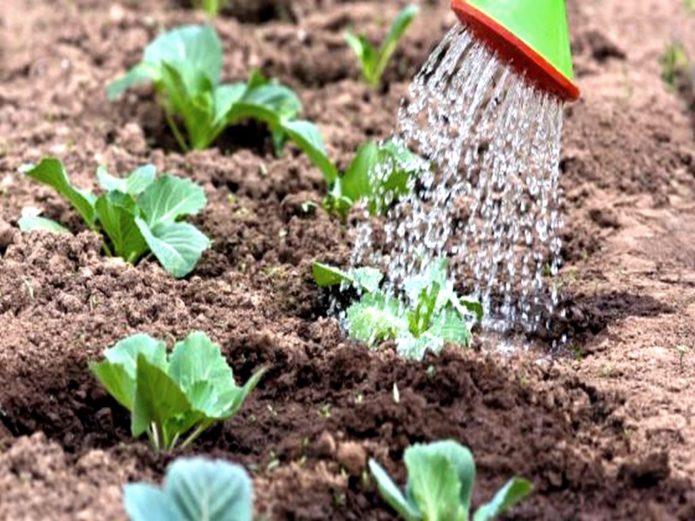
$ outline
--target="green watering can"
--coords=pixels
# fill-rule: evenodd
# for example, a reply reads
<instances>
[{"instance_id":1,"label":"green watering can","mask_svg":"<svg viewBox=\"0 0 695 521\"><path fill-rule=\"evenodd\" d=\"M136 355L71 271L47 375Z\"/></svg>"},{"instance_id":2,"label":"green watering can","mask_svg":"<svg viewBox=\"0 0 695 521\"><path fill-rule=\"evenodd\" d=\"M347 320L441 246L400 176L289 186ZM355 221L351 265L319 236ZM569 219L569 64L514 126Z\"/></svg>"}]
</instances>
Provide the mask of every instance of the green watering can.
<instances>
[{"instance_id":1,"label":"green watering can","mask_svg":"<svg viewBox=\"0 0 695 521\"><path fill-rule=\"evenodd\" d=\"M565 0L452 0L452 8L462 22L480 39L486 42L503 59L509 62L511 66L519 70L540 88L556 95L566 101L576 101L581 94L575 82L572 63Z\"/></svg>"}]
</instances>

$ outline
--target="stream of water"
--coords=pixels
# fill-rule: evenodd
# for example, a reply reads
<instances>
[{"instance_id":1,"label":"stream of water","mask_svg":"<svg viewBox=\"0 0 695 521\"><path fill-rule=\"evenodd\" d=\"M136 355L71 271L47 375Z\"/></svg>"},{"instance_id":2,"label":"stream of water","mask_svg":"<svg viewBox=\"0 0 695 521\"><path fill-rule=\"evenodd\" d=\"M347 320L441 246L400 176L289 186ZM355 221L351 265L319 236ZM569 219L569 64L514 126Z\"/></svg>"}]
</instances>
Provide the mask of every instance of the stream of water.
<instances>
[{"instance_id":1,"label":"stream of water","mask_svg":"<svg viewBox=\"0 0 695 521\"><path fill-rule=\"evenodd\" d=\"M367 219L358 226L352 261L354 266L369 265L382 267L388 275L391 291L398 293L400 284L406 276L417 273L435 257L449 257L451 277L481 300L486 312L483 328L488 331L535 330L552 314L557 303L556 289L547 280L557 273L560 263L560 240L558 236L561 220L558 209L558 168L563 112L561 100L536 88L459 25L451 30L432 54L412 83L400 110L394 138L429 161L412 182L411 193L389 209L384 220L377 222Z\"/></svg>"}]
</instances>

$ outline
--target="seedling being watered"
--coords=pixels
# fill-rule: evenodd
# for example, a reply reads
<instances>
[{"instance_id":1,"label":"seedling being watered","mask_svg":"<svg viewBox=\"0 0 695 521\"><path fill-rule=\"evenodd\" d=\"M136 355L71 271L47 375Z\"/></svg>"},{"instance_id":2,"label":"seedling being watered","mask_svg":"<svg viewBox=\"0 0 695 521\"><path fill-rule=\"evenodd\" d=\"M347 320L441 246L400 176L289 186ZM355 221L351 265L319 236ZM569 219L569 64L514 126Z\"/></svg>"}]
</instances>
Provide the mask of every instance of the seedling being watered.
<instances>
[{"instance_id":1,"label":"seedling being watered","mask_svg":"<svg viewBox=\"0 0 695 521\"><path fill-rule=\"evenodd\" d=\"M421 360L427 351L438 353L446 343L468 346L471 340L471 328L482 319L482 307L478 301L469 297L460 297L454 289L454 282L447 277L447 259L437 259L420 274L411 276L403 282L404 296L400 298L382 289L383 274L377 269L366 267L347 272L321 263L313 263L313 277L319 287L338 286L342 288L350 287L356 290L360 296L346 309L345 323L349 336L373 347L387 340L395 340L398 353L405 357Z\"/></svg>"},{"instance_id":2,"label":"seedling being watered","mask_svg":"<svg viewBox=\"0 0 695 521\"><path fill-rule=\"evenodd\" d=\"M249 119L257 120L267 125L272 135L276 151L281 151L287 137L281 128L283 124L295 119L301 110L301 102L292 90L266 78L255 70L247 82L221 84L221 75L223 60L221 42L214 28L206 25L197 26L192 25L177 28L159 36L146 47L142 61L130 70L126 75L110 84L107 89L108 98L115 99L128 89L143 82L152 84L167 121L181 149L185 151L208 148L226 128Z\"/></svg>"},{"instance_id":3,"label":"seedling being watered","mask_svg":"<svg viewBox=\"0 0 695 521\"><path fill-rule=\"evenodd\" d=\"M315 124L305 121L296 121L283 124L283 129L289 137L310 159L323 175L328 187L328 193L323 202L324 209L345 218L353 206L360 201L366 204L368 210L371 215L381 214L398 198L409 193L414 179L422 172L429 168L429 163L409 150L404 144L396 140L388 140L381 143L369 142L362 145L346 170L342 172L329 158L320 132Z\"/></svg>"},{"instance_id":4,"label":"seedling being watered","mask_svg":"<svg viewBox=\"0 0 695 521\"><path fill-rule=\"evenodd\" d=\"M474 460L469 449L452 440L447 440L424 444L416 444L406 449L404 459L407 470L407 484L404 490L400 489L383 468L373 458L368 463L382 498L406 521L488 521L500 516L531 493L533 486L529 481L519 478L513 478L495 495L491 501L482 505L473 514L471 503L476 471Z\"/></svg>"},{"instance_id":5,"label":"seedling being watered","mask_svg":"<svg viewBox=\"0 0 695 521\"><path fill-rule=\"evenodd\" d=\"M364 34L356 35L350 31L346 33L345 37L348 44L358 58L363 78L368 85L375 89L379 87L383 75L397 47L405 32L419 12L419 7L415 5L409 5L398 13L381 45L374 47Z\"/></svg>"},{"instance_id":6,"label":"seedling being watered","mask_svg":"<svg viewBox=\"0 0 695 521\"><path fill-rule=\"evenodd\" d=\"M157 176L154 165L141 166L124 178L112 176L101 166L97 171L97 179L104 193L98 196L72 185L60 160L53 158L45 158L37 165L26 165L20 169L29 177L53 188L72 205L82 218L86 226L103 237L103 249L107 255L120 257L132 264L137 263L142 257L151 252L165 269L175 277L183 277L192 271L203 253L211 244L209 239L193 225L181 220L186 217L197 214L207 203L203 189L190 180L170 175ZM19 220L20 229L27 232L41 230L56 233L71 233L59 223L40 216L24 214Z\"/></svg>"},{"instance_id":7,"label":"seedling being watered","mask_svg":"<svg viewBox=\"0 0 695 521\"><path fill-rule=\"evenodd\" d=\"M210 460L203 458L177 458L167 469L164 485L162 489L146 483L134 483L125 485L123 492L125 511L131 521L253 521L253 485L250 477L243 467L221 460Z\"/></svg>"},{"instance_id":8,"label":"seedling being watered","mask_svg":"<svg viewBox=\"0 0 695 521\"><path fill-rule=\"evenodd\" d=\"M558 185L564 103L578 99L580 92L574 79L565 1L561 0L452 0L451 6L460 21L438 44L410 85L401 104L393 137L430 162L431 167L419 174L416 187L389 207L385 220L367 219L361 223L351 256L354 265L379 265L394 277L395 293L405 293L400 283L444 255L450 258L452 277L466 280L485 308L484 329L505 336L549 330L560 302L557 290L544 274L546 265L551 276L556 276L562 263L561 231L563 223Z\"/></svg>"},{"instance_id":9,"label":"seedling being watered","mask_svg":"<svg viewBox=\"0 0 695 521\"><path fill-rule=\"evenodd\" d=\"M104 352L105 361L89 364L90 370L116 401L131 412L131 432L134 438L146 433L155 450L169 450L187 447L212 425L225 420L236 414L260 380L265 370L259 370L241 387L236 385L232 370L221 353L219 346L212 342L203 332L193 332L184 340L176 343L171 354L167 353L166 343L145 334L135 334L120 341Z\"/></svg>"}]
</instances>

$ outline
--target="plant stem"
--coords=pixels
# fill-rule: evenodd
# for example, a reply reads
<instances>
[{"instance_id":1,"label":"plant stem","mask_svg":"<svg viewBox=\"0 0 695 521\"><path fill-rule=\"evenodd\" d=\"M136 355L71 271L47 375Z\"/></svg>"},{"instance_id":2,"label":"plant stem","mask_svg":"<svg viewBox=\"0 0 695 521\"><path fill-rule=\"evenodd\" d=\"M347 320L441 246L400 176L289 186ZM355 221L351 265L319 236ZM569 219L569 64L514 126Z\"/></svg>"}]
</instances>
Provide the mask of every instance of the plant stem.
<instances>
[{"instance_id":1,"label":"plant stem","mask_svg":"<svg viewBox=\"0 0 695 521\"><path fill-rule=\"evenodd\" d=\"M182 449L187 447L201 434L205 431L209 424L205 423L199 425L183 442L180 446Z\"/></svg>"},{"instance_id":2,"label":"plant stem","mask_svg":"<svg viewBox=\"0 0 695 521\"><path fill-rule=\"evenodd\" d=\"M170 111L167 108L165 111L165 116L170 127L181 149L185 152L189 152L190 148L187 144L183 136Z\"/></svg>"}]
</instances>

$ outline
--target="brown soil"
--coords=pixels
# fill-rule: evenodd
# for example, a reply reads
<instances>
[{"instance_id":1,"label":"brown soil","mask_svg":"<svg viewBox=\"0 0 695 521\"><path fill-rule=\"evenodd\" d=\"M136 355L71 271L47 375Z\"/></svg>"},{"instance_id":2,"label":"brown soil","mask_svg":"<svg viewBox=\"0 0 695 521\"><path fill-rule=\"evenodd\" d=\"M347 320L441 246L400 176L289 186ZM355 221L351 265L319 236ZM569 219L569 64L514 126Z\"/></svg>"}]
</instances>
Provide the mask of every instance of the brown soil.
<instances>
[{"instance_id":1,"label":"brown soil","mask_svg":"<svg viewBox=\"0 0 695 521\"><path fill-rule=\"evenodd\" d=\"M512 519L580 520L695 519L695 394L695 350L680 359L676 345L695 347L695 148L688 105L661 82L659 59L670 38L679 38L695 56L695 20L675 1L570 1L576 67L584 98L567 109L562 184L566 225L562 288L568 314L554 335L571 334L570 352L548 357L549 345L509 358L451 349L420 364L398 360L388 345L375 353L345 339L334 319L326 318L326 298L311 282L309 265L315 259L343 264L350 250L344 225L320 211L304 213L302 202L319 202L325 189L320 174L298 153L274 159L264 131L248 125L229 130L217 148L184 156L177 153L148 88L139 89L113 105L105 100L103 86L139 58L142 48L160 28L204 19L174 0L5 0L0 25L0 519L55 520L123 520L121 485L136 479L160 480L170 456L158 456L128 435L128 417L87 373L86 365L120 337L140 330L172 340L200 328L218 341L241 380L262 364L272 368L238 417L210 430L190 451L242 462L254 475L258 512L274 520L383 520L395 518L364 477L366 458L375 456L402 481L401 453L410 443L452 437L472 447L479 469L475 503L485 499L512 474L533 479L536 493L508 516ZM331 155L344 166L364 138L387 136L409 79L454 20L445 2L429 1L395 57L384 92L374 93L360 83L356 63L342 41L342 30L355 25L377 38L399 6L375 1L267 0L247 3L214 22L225 44L225 78L242 79L256 66L298 89L308 117L320 124ZM196 222L215 242L190 278L176 282L151 261L135 267L100 256L97 238L85 231L63 201L15 173L18 166L49 153L62 157L76 182L88 188L98 161L119 172L148 161L173 174L189 176L204 186L210 203ZM36 206L80 232L75 238L19 234L15 224L24 206Z\"/></svg>"}]
</instances>

